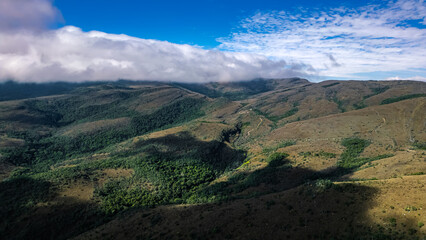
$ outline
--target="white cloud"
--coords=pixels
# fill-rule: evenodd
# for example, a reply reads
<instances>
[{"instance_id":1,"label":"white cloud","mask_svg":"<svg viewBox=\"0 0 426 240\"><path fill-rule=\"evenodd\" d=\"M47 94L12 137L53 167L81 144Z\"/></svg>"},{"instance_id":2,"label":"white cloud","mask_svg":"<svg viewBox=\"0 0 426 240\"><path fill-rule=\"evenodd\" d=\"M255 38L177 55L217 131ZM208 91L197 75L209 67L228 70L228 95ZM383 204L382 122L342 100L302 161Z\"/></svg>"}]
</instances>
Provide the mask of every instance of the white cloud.
<instances>
[{"instance_id":1,"label":"white cloud","mask_svg":"<svg viewBox=\"0 0 426 240\"><path fill-rule=\"evenodd\" d=\"M246 53L233 53L214 50L205 50L188 45L175 44L163 41L141 39L124 35L109 34L97 31L85 32L76 27L68 26L57 30L44 31L43 33L36 33L32 32L0 33L0 79L13 79L19 81L58 81L113 80L121 78L127 79L194 82L201 81L221 81L244 80L260 77L270 78L306 75L309 66L301 65L288 66L284 60L273 61L263 56Z\"/></svg>"},{"instance_id":2,"label":"white cloud","mask_svg":"<svg viewBox=\"0 0 426 240\"><path fill-rule=\"evenodd\" d=\"M426 26L420 27L426 20L426 4L421 0L401 0L394 2L390 1L384 5L372 5L357 9L348 9L343 7L320 12L301 11L297 13L281 12L269 12L259 13L242 21L240 30L228 37L218 39L221 43L218 49L261 54L278 59L286 59L288 63L297 62L302 62L312 65L321 75L331 77L360 78L360 73L383 71L403 71L426 68ZM409 20L419 25L408 24ZM426 78L426 70L422 74Z\"/></svg>"},{"instance_id":3,"label":"white cloud","mask_svg":"<svg viewBox=\"0 0 426 240\"><path fill-rule=\"evenodd\" d=\"M227 52L215 50L204 50L194 46L177 44L162 41L142 39L123 35L109 34L97 31L85 32L76 27L68 26L54 30L47 30L42 28L58 17L58 13L49 0L0 0L0 19L4 21L0 25L0 80L12 79L17 81L26 82L60 81L113 80L120 79L174 81L190 82L246 80L261 77L268 78L291 77L296 76L305 77L315 72L310 66L302 64L289 65L283 60L272 60L258 54Z\"/></svg>"},{"instance_id":4,"label":"white cloud","mask_svg":"<svg viewBox=\"0 0 426 240\"><path fill-rule=\"evenodd\" d=\"M426 82L426 77L419 76L415 76L411 77L402 78L398 76L393 76L395 77L390 77L385 80L409 80L422 81Z\"/></svg>"}]
</instances>

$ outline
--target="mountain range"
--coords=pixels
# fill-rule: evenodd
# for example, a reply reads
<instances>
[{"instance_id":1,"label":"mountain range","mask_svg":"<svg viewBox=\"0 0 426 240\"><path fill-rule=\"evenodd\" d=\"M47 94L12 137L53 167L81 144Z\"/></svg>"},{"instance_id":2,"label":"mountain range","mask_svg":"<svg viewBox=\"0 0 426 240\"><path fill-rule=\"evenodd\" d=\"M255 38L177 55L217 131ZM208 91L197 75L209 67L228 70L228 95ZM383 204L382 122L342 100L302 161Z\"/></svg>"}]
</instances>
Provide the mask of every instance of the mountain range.
<instances>
[{"instance_id":1,"label":"mountain range","mask_svg":"<svg viewBox=\"0 0 426 240\"><path fill-rule=\"evenodd\" d=\"M423 239L426 235L425 188L426 178L426 83L415 81L327 81L316 83L300 78L260 79L237 82L190 83L131 81L31 84L8 82L0 84L0 214L0 239Z\"/></svg>"}]
</instances>

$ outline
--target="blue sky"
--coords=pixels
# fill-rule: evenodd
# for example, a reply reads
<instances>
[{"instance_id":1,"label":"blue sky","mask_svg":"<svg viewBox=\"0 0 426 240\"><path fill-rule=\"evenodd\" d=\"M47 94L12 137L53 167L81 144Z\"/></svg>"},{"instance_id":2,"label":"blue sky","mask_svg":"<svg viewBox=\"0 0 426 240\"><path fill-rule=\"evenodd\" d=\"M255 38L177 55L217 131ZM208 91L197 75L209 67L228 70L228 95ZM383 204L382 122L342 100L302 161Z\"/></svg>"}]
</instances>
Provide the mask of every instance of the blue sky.
<instances>
[{"instance_id":1,"label":"blue sky","mask_svg":"<svg viewBox=\"0 0 426 240\"><path fill-rule=\"evenodd\" d=\"M380 80L415 80L426 81L426 2L422 0L349 0L345 1L325 0L276 1L210 0L195 1L135 0L0 0L0 81L11 79L22 82L108 80L123 79L193 82L246 80L260 77L269 78L302 77L315 81L331 79Z\"/></svg>"},{"instance_id":2,"label":"blue sky","mask_svg":"<svg viewBox=\"0 0 426 240\"><path fill-rule=\"evenodd\" d=\"M92 0L88 1L78 0L56 0L54 4L62 13L64 20L63 25L71 25L80 27L85 31L96 30L111 33L121 34L122 33L136 37L169 41L175 43L197 45L207 48L217 47L220 43L216 39L231 34L232 30L239 27L240 21L259 12L267 12L275 10L281 10L292 11L298 8L324 9L338 7L344 5L348 7L357 7L365 5L369 1L361 0L356 1L314 0L303 0L297 1L257 0L185 0L181 1L169 0Z\"/></svg>"}]
</instances>

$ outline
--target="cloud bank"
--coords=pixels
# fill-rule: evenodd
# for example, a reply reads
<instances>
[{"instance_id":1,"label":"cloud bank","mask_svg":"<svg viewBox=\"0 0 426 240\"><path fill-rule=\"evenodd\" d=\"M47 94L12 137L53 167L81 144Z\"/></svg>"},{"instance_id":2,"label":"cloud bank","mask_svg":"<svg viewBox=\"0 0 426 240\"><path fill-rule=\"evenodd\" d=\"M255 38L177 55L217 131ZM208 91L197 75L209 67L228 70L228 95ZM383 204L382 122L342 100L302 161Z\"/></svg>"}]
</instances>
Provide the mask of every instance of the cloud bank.
<instances>
[{"instance_id":1,"label":"cloud bank","mask_svg":"<svg viewBox=\"0 0 426 240\"><path fill-rule=\"evenodd\" d=\"M123 35L110 34L96 31L85 32L75 26L68 26L54 30L41 30L47 25L58 18L58 12L48 0L0 0L0 10L1 21L0 30L0 80L12 79L21 82L70 81L76 82L81 81L114 80L119 79L194 82L246 80L260 77L267 78L274 78L299 76L304 77L315 72L310 66L302 64L288 64L283 60L272 60L258 54L230 52L214 50L206 50L188 45L175 44L163 41L142 39Z\"/></svg>"},{"instance_id":2,"label":"cloud bank","mask_svg":"<svg viewBox=\"0 0 426 240\"><path fill-rule=\"evenodd\" d=\"M357 9L344 8L319 10L314 12L304 9L294 12L260 12L253 16L242 21L240 28L229 37L217 39L221 44L218 49L229 51L249 52L289 61L299 61L312 65L322 76L339 78L366 79L374 77L386 78L386 74L380 74L379 71L387 72L392 77L398 76L398 71L405 72L404 78L426 78L426 3L422 0L400 0L396 1L387 1L378 5L371 5Z\"/></svg>"},{"instance_id":3,"label":"cloud bank","mask_svg":"<svg viewBox=\"0 0 426 240\"><path fill-rule=\"evenodd\" d=\"M268 78L306 75L305 71L309 66L299 65L288 66L284 60L272 61L265 57L256 54L223 52L211 50L205 50L187 45L174 44L162 41L141 39L123 35L109 34L95 31L85 32L71 25L57 30L47 31L42 33L24 32L13 34L0 34L0 79L13 79L19 81L86 81L125 79L140 80L179 81L184 82L245 80L260 77Z\"/></svg>"}]
</instances>

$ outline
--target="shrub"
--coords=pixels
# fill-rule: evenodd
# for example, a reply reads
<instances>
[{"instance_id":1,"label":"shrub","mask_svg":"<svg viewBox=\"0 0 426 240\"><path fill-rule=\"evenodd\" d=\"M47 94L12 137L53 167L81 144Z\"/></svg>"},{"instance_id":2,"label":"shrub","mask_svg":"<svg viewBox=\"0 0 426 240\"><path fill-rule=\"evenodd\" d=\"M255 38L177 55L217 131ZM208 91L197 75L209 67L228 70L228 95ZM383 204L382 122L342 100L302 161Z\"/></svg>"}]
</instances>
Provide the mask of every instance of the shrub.
<instances>
[{"instance_id":1,"label":"shrub","mask_svg":"<svg viewBox=\"0 0 426 240\"><path fill-rule=\"evenodd\" d=\"M327 179L319 179L317 180L316 180L314 185L317 192L323 192L327 189L331 188L333 186L333 182L331 180Z\"/></svg>"},{"instance_id":2,"label":"shrub","mask_svg":"<svg viewBox=\"0 0 426 240\"><path fill-rule=\"evenodd\" d=\"M413 144L414 147L422 150L426 150L426 142L420 142L418 141Z\"/></svg>"}]
</instances>

